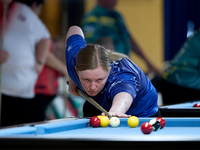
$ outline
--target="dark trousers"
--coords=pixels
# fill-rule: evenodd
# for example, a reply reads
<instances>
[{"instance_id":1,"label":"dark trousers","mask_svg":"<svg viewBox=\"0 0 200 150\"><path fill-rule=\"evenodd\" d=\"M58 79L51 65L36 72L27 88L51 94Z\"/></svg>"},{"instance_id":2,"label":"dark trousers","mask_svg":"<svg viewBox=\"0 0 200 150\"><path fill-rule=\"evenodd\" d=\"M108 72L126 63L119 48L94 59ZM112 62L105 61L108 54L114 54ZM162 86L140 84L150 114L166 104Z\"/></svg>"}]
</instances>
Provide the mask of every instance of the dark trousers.
<instances>
[{"instance_id":1,"label":"dark trousers","mask_svg":"<svg viewBox=\"0 0 200 150\"><path fill-rule=\"evenodd\" d=\"M46 117L45 118L45 113L46 109L50 103L55 97L57 95L48 95L39 94L35 95L35 98L31 101L31 105L29 113L29 118L28 122L35 122L44 121Z\"/></svg>"},{"instance_id":2,"label":"dark trousers","mask_svg":"<svg viewBox=\"0 0 200 150\"><path fill-rule=\"evenodd\" d=\"M2 99L1 116L1 126L7 126L19 124L27 123L28 117L31 101L33 99L26 99L14 97L9 96L2 94Z\"/></svg>"},{"instance_id":3,"label":"dark trousers","mask_svg":"<svg viewBox=\"0 0 200 150\"><path fill-rule=\"evenodd\" d=\"M55 96L49 96L39 95L32 99L27 99L15 97L13 97L2 94L2 98L1 117L1 126L8 126L21 124L34 122L43 121L44 121L45 117L45 112L46 108L51 101L52 101Z\"/></svg>"}]
</instances>

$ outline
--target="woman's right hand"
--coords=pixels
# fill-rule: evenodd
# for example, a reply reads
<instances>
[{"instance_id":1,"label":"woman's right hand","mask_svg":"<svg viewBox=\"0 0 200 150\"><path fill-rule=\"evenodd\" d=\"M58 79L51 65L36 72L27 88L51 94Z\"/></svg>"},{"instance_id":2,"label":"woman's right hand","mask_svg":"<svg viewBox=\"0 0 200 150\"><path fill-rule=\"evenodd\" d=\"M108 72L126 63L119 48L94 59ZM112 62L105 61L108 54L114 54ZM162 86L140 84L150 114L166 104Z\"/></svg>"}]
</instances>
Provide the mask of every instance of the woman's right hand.
<instances>
[{"instance_id":1,"label":"woman's right hand","mask_svg":"<svg viewBox=\"0 0 200 150\"><path fill-rule=\"evenodd\" d=\"M76 96L80 96L77 91L78 86L76 85L74 81L70 78L69 79L69 84L68 82L69 86L68 91L72 94Z\"/></svg>"}]
</instances>

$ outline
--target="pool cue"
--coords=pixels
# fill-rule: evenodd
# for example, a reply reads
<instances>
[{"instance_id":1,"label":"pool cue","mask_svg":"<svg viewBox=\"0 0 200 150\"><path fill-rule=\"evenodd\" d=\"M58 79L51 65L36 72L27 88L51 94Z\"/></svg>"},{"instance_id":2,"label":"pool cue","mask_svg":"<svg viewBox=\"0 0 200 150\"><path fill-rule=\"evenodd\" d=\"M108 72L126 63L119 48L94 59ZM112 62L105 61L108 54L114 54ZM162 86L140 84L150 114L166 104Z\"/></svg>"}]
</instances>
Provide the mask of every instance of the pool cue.
<instances>
[{"instance_id":1,"label":"pool cue","mask_svg":"<svg viewBox=\"0 0 200 150\"><path fill-rule=\"evenodd\" d=\"M102 107L94 100L90 97L88 96L78 88L77 87L77 91L79 94L80 95L94 106L102 112L104 112L109 118L113 117ZM65 82L69 85L69 81Z\"/></svg>"},{"instance_id":2,"label":"pool cue","mask_svg":"<svg viewBox=\"0 0 200 150\"><path fill-rule=\"evenodd\" d=\"M103 112L110 118L113 117L102 107L94 100L90 97L88 96L83 92L79 89L77 89L77 92L84 98L98 109Z\"/></svg>"},{"instance_id":3,"label":"pool cue","mask_svg":"<svg viewBox=\"0 0 200 150\"><path fill-rule=\"evenodd\" d=\"M2 44L1 42L1 48L3 51L4 47L4 34L6 21L7 7L7 5L4 5L3 8L4 8L3 15L3 20L2 24L3 22L2 29L2 42L1 40ZM1 119L2 105L2 99L1 88L2 74L2 63L0 63L0 127L1 125Z\"/></svg>"}]
</instances>

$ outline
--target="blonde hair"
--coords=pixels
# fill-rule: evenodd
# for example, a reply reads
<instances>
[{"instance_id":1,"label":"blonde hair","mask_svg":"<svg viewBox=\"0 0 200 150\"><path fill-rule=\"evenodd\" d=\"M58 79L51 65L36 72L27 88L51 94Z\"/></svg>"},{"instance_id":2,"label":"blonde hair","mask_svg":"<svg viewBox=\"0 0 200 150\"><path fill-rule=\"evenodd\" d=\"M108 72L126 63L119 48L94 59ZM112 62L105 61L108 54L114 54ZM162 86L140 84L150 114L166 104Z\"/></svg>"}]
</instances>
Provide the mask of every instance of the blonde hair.
<instances>
[{"instance_id":1,"label":"blonde hair","mask_svg":"<svg viewBox=\"0 0 200 150\"><path fill-rule=\"evenodd\" d=\"M97 68L100 66L104 69L102 70L109 71L110 69L110 62L118 60L123 58L127 58L129 57L125 55L120 53L114 52L110 50L105 49L104 47L97 44L89 44L81 50L78 55L76 61L76 67L77 71L90 70L92 70Z\"/></svg>"}]
</instances>

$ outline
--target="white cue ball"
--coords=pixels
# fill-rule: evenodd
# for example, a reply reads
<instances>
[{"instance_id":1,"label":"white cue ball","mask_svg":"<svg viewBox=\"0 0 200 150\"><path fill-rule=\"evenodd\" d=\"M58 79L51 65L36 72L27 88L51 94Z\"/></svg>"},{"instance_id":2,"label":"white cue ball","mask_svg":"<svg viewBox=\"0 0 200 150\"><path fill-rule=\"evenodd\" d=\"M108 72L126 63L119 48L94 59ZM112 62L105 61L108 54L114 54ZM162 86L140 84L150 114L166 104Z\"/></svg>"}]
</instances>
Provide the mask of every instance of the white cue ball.
<instances>
[{"instance_id":1,"label":"white cue ball","mask_svg":"<svg viewBox=\"0 0 200 150\"><path fill-rule=\"evenodd\" d=\"M120 121L118 117L111 117L110 120L110 126L113 127L118 127L120 123Z\"/></svg>"}]
</instances>

